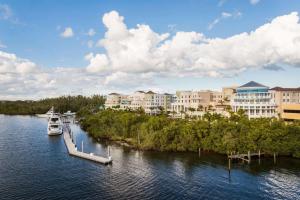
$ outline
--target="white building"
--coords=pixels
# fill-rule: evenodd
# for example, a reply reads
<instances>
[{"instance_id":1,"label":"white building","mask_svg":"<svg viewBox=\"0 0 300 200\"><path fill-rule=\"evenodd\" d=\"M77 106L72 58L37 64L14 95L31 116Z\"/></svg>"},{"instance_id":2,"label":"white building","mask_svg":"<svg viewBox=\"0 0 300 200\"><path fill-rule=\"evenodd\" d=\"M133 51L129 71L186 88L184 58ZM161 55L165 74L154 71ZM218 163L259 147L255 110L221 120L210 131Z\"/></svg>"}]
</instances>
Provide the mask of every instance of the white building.
<instances>
[{"instance_id":1,"label":"white building","mask_svg":"<svg viewBox=\"0 0 300 200\"><path fill-rule=\"evenodd\" d=\"M105 108L119 108L120 106L121 100L127 97L125 96L127 95L122 95L118 93L111 93L107 95L105 103Z\"/></svg>"},{"instance_id":2,"label":"white building","mask_svg":"<svg viewBox=\"0 0 300 200\"><path fill-rule=\"evenodd\" d=\"M249 118L270 117L275 117L277 116L276 111L276 105L273 99L272 100L272 95L269 91L269 87L263 85L255 82L251 81L237 88L235 93L231 101L232 110L236 112L240 109L244 110L248 116Z\"/></svg>"},{"instance_id":3,"label":"white building","mask_svg":"<svg viewBox=\"0 0 300 200\"><path fill-rule=\"evenodd\" d=\"M106 108L119 108L124 110L127 109L136 110L140 108L144 109L144 111L148 114L156 114L161 112L162 111L170 111L172 102L174 97L173 96L175 95L164 93L166 94L160 94L150 91L146 92L142 91L137 91L130 95L121 95L117 93L112 93L107 96L107 99L105 103Z\"/></svg>"}]
</instances>

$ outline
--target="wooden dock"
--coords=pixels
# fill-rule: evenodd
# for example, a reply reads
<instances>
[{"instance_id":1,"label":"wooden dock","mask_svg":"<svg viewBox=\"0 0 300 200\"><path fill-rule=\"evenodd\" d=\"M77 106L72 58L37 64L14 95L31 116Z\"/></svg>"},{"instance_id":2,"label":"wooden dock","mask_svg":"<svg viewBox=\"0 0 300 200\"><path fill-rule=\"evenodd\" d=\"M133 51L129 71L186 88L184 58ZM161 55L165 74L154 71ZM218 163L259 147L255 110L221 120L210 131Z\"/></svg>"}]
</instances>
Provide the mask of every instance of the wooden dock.
<instances>
[{"instance_id":1,"label":"wooden dock","mask_svg":"<svg viewBox=\"0 0 300 200\"><path fill-rule=\"evenodd\" d=\"M73 142L72 139L72 135L70 127L69 128L68 124L64 124L64 131L63 135L64 141L66 145L68 152L70 155L93 161L96 162L104 164L108 164L112 162L112 159L110 155L110 150L108 153L108 158L99 156L92 153L86 153L79 151L78 151L76 146Z\"/></svg>"},{"instance_id":2,"label":"wooden dock","mask_svg":"<svg viewBox=\"0 0 300 200\"><path fill-rule=\"evenodd\" d=\"M251 158L254 157L258 157L260 159L261 156L265 154L260 152L260 151L257 153L250 153L250 152L249 150L248 154L240 154L228 155L228 159L239 159L245 161L249 163L251 162Z\"/></svg>"}]
</instances>

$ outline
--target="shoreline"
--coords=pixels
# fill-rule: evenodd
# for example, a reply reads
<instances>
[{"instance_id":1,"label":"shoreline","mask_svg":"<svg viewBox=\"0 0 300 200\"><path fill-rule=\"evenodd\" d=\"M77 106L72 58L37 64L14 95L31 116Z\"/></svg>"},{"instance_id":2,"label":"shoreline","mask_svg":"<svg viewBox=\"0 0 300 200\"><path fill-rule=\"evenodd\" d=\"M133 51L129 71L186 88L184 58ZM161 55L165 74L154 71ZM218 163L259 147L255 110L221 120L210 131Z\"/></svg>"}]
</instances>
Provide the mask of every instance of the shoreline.
<instances>
[{"instance_id":1,"label":"shoreline","mask_svg":"<svg viewBox=\"0 0 300 200\"><path fill-rule=\"evenodd\" d=\"M87 135L95 140L95 142L101 144L101 142L108 142L112 144L127 148L131 150L141 151L145 152L168 153L190 153L199 154L199 152L195 151L181 151L167 150L147 149L143 148L139 148L131 144L130 143L123 139L115 139L117 140L106 138L96 138L91 135L85 130L81 129L86 132ZM202 154L206 155L213 154L226 157L227 160L229 155L230 154L221 153L211 150L205 150L201 149L201 156ZM298 160L300 160L300 158L296 157L294 157L291 155L276 154L276 158L282 157L286 158L290 158ZM263 153L265 154L261 157L264 158L272 158L273 156L273 154ZM255 160L258 160L256 157ZM79 124L78 124L79 126L81 125ZM240 154L242 153L241 151Z\"/></svg>"}]
</instances>

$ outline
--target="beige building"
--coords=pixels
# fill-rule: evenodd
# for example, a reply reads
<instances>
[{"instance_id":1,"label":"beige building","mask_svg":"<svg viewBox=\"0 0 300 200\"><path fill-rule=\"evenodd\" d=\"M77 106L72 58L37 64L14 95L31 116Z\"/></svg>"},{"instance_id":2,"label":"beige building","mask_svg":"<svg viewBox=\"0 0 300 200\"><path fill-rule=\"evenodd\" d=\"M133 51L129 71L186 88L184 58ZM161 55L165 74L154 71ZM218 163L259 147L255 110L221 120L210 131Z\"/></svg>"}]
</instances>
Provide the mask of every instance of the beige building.
<instances>
[{"instance_id":1,"label":"beige building","mask_svg":"<svg viewBox=\"0 0 300 200\"><path fill-rule=\"evenodd\" d=\"M276 106L276 111L279 115L282 118L286 120L300 120L300 87L298 88L287 88L275 87L270 90L271 91L273 100L277 107Z\"/></svg>"},{"instance_id":2,"label":"beige building","mask_svg":"<svg viewBox=\"0 0 300 200\"><path fill-rule=\"evenodd\" d=\"M166 94L161 94L150 91L146 92L142 91L137 91L130 95L123 95L116 93L112 93L108 95L105 103L105 107L108 108L115 108L113 109L119 108L124 110L127 109L136 110L140 108L144 109L145 112L149 114L156 114L162 111L170 111L171 107L171 103L173 99L173 95L165 93Z\"/></svg>"},{"instance_id":3,"label":"beige building","mask_svg":"<svg viewBox=\"0 0 300 200\"><path fill-rule=\"evenodd\" d=\"M233 86L229 87L223 87L222 90L223 100L228 103L229 106L230 102L230 101L233 97L236 92L236 90L238 86Z\"/></svg>"},{"instance_id":4,"label":"beige building","mask_svg":"<svg viewBox=\"0 0 300 200\"><path fill-rule=\"evenodd\" d=\"M118 93L111 93L107 95L105 103L105 108L119 108L120 106L120 104L122 100L123 99L127 97L126 95L122 95Z\"/></svg>"},{"instance_id":5,"label":"beige building","mask_svg":"<svg viewBox=\"0 0 300 200\"><path fill-rule=\"evenodd\" d=\"M211 102L212 96L212 92L210 91L177 91L176 94L176 101L172 103L172 111L174 111L177 113L186 112L192 109L198 111L207 110Z\"/></svg>"},{"instance_id":6,"label":"beige building","mask_svg":"<svg viewBox=\"0 0 300 200\"><path fill-rule=\"evenodd\" d=\"M189 115L194 115L199 116L203 115L206 111L213 111L222 114L224 114L226 107L230 105L230 101L225 101L224 98L224 91L220 92L218 91L202 90L200 91L177 91L176 94L176 100L172 105L172 111L178 114L183 112L188 114ZM225 91L227 95L232 95L232 93Z\"/></svg>"}]
</instances>

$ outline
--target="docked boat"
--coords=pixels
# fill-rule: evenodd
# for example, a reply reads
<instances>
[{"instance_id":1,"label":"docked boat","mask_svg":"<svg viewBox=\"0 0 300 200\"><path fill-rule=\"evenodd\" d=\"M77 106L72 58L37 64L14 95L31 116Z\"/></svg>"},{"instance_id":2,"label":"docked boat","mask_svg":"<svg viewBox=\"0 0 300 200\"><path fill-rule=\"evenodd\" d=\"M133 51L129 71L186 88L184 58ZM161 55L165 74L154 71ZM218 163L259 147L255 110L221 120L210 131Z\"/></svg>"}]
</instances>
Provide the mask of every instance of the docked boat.
<instances>
[{"instance_id":1,"label":"docked boat","mask_svg":"<svg viewBox=\"0 0 300 200\"><path fill-rule=\"evenodd\" d=\"M48 135L59 135L63 133L63 124L59 115L54 113L50 116L50 117L48 121Z\"/></svg>"},{"instance_id":2,"label":"docked boat","mask_svg":"<svg viewBox=\"0 0 300 200\"><path fill-rule=\"evenodd\" d=\"M76 113L74 112L68 111L64 113L64 115L69 117L74 116L75 116Z\"/></svg>"},{"instance_id":3,"label":"docked boat","mask_svg":"<svg viewBox=\"0 0 300 200\"><path fill-rule=\"evenodd\" d=\"M50 119L49 118L54 114L54 107L51 107L51 108L47 113L43 114L36 114L37 117L46 118Z\"/></svg>"}]
</instances>

